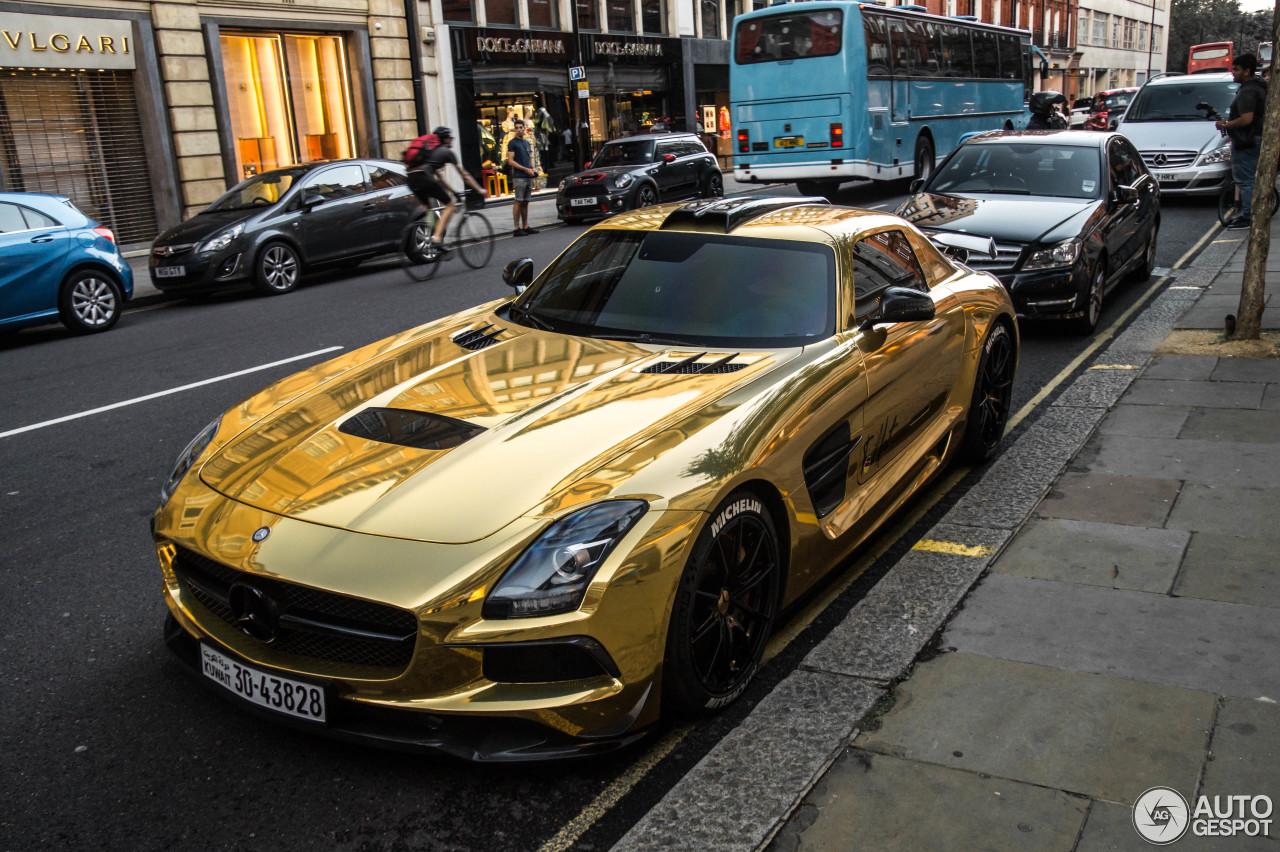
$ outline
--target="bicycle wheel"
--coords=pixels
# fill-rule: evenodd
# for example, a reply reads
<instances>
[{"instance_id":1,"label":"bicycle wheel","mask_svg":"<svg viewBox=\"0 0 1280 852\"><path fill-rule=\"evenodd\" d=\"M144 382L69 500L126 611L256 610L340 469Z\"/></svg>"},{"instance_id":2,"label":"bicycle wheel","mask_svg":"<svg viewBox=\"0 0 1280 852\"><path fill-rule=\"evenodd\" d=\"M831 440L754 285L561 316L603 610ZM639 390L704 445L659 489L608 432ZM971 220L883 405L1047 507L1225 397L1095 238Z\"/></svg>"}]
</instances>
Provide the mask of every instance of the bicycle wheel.
<instances>
[{"instance_id":1,"label":"bicycle wheel","mask_svg":"<svg viewBox=\"0 0 1280 852\"><path fill-rule=\"evenodd\" d=\"M1220 223L1224 226L1240 215L1240 209L1236 194L1236 184L1232 181L1226 182L1218 200L1218 216Z\"/></svg>"},{"instance_id":2,"label":"bicycle wheel","mask_svg":"<svg viewBox=\"0 0 1280 852\"><path fill-rule=\"evenodd\" d=\"M462 261L470 268L479 268L485 266L491 258L494 249L493 242L493 229L486 217L478 213L468 212L461 217L455 233L455 247Z\"/></svg>"},{"instance_id":3,"label":"bicycle wheel","mask_svg":"<svg viewBox=\"0 0 1280 852\"><path fill-rule=\"evenodd\" d=\"M439 257L429 252L432 232L435 220L433 214L428 213L425 217L413 220L406 229L401 244L401 264L407 275L415 281L426 281L435 275L439 265Z\"/></svg>"}]
</instances>

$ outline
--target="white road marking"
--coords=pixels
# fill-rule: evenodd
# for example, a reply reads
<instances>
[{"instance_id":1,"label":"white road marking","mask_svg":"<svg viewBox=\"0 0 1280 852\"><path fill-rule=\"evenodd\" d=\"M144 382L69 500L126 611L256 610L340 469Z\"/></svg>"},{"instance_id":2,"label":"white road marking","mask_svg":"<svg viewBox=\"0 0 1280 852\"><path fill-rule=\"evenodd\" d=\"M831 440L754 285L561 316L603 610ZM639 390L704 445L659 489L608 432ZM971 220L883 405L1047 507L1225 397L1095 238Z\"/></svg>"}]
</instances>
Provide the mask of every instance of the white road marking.
<instances>
[{"instance_id":1,"label":"white road marking","mask_svg":"<svg viewBox=\"0 0 1280 852\"><path fill-rule=\"evenodd\" d=\"M0 439L30 431L86 417L181 392L294 362L341 350L343 346L332 346L323 349L207 379L166 390L46 421L14 429L0 433Z\"/></svg>"}]
</instances>

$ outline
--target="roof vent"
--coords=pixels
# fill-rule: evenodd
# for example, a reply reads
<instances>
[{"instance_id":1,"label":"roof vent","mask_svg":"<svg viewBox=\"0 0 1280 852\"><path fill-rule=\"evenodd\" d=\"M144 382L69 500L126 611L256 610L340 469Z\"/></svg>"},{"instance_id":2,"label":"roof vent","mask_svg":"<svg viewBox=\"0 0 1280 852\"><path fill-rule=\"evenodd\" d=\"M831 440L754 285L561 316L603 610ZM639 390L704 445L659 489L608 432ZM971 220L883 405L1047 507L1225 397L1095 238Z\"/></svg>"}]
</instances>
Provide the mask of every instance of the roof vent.
<instances>
[{"instance_id":1,"label":"roof vent","mask_svg":"<svg viewBox=\"0 0 1280 852\"><path fill-rule=\"evenodd\" d=\"M751 220L776 211L802 205L816 204L829 205L829 200L821 197L775 197L763 198L738 196L729 198L700 200L683 205L670 213L661 225L660 230L682 229L713 233L728 233Z\"/></svg>"},{"instance_id":2,"label":"roof vent","mask_svg":"<svg viewBox=\"0 0 1280 852\"><path fill-rule=\"evenodd\" d=\"M474 351L483 349L497 342L499 337L505 329L489 324L477 329L471 329L458 333L451 338L453 342L464 348Z\"/></svg>"},{"instance_id":3,"label":"roof vent","mask_svg":"<svg viewBox=\"0 0 1280 852\"><path fill-rule=\"evenodd\" d=\"M696 354L679 361L659 361L649 365L638 372L652 374L719 374L735 372L746 367L744 363L730 363L739 353L734 353L710 362L700 362L701 354Z\"/></svg>"}]
</instances>

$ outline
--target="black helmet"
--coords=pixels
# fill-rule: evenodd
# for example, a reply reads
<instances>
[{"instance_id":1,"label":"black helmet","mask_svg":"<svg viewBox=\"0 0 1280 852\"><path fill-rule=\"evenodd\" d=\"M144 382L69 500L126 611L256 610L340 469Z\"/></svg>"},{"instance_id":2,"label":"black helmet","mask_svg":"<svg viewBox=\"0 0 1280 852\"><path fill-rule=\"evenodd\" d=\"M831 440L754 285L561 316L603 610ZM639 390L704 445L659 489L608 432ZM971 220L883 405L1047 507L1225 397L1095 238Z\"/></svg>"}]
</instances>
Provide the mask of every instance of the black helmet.
<instances>
[{"instance_id":1,"label":"black helmet","mask_svg":"<svg viewBox=\"0 0 1280 852\"><path fill-rule=\"evenodd\" d=\"M1064 103L1066 98L1060 93L1055 91L1042 91L1031 94L1028 104L1030 114L1044 117L1051 113L1055 104Z\"/></svg>"},{"instance_id":2,"label":"black helmet","mask_svg":"<svg viewBox=\"0 0 1280 852\"><path fill-rule=\"evenodd\" d=\"M439 126L432 132L442 140L445 139L451 139L454 135L452 130L446 126Z\"/></svg>"}]
</instances>

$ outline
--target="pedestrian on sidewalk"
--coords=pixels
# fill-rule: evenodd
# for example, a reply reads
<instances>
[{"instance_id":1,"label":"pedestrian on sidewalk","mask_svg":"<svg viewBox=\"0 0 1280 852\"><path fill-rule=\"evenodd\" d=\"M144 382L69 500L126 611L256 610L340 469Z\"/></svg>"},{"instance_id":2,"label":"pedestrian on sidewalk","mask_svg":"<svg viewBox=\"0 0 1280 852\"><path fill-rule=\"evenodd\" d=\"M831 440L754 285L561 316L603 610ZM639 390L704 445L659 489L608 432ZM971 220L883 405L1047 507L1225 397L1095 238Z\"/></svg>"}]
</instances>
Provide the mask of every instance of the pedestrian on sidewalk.
<instances>
[{"instance_id":1,"label":"pedestrian on sidewalk","mask_svg":"<svg viewBox=\"0 0 1280 852\"><path fill-rule=\"evenodd\" d=\"M1232 176L1240 192L1241 215L1225 225L1229 230L1244 230L1250 227L1252 201L1262 130L1267 84L1256 76L1257 60L1253 54L1242 54L1234 59L1232 65L1233 78L1240 86L1231 104L1227 119L1216 122L1218 129L1227 132L1230 139Z\"/></svg>"},{"instance_id":2,"label":"pedestrian on sidewalk","mask_svg":"<svg viewBox=\"0 0 1280 852\"><path fill-rule=\"evenodd\" d=\"M528 226L528 211L533 179L537 173L532 164L532 155L530 143L525 137L525 122L517 118L514 124L514 136L508 141L507 158L512 170L512 185L514 197L513 210L514 236L521 236L537 233L536 229Z\"/></svg>"}]
</instances>

